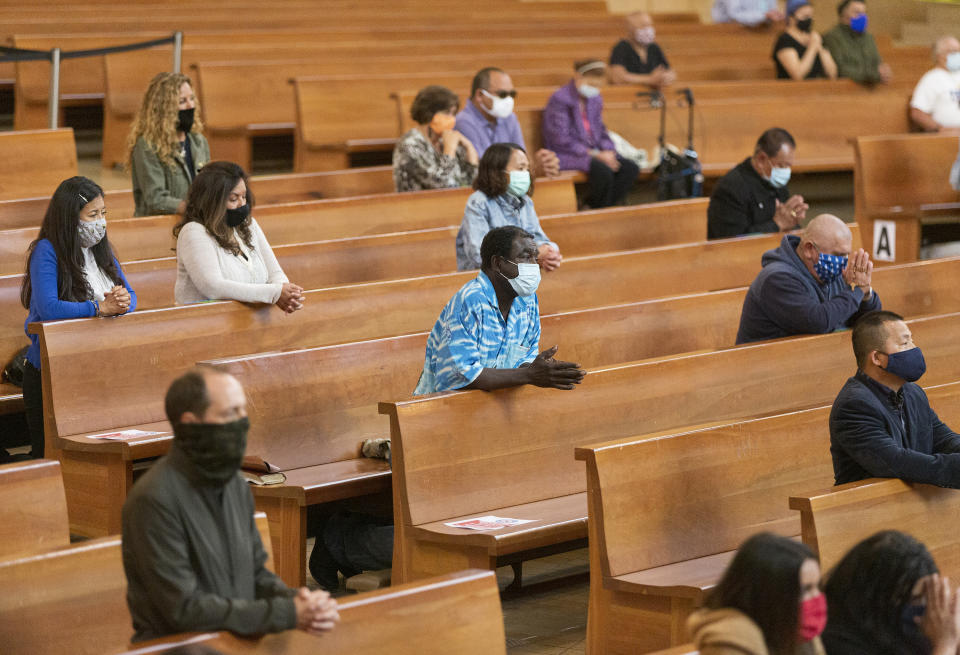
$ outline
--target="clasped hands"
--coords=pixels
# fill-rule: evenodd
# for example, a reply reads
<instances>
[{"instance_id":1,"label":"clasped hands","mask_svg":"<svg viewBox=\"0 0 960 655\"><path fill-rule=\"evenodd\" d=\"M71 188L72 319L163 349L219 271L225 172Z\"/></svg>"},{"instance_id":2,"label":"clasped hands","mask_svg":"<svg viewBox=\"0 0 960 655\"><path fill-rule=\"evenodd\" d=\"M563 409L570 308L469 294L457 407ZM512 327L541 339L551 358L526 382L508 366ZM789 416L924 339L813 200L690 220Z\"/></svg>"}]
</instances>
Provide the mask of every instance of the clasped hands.
<instances>
[{"instance_id":1,"label":"clasped hands","mask_svg":"<svg viewBox=\"0 0 960 655\"><path fill-rule=\"evenodd\" d=\"M295 284L286 281L282 286L281 294L276 304L280 309L289 314L301 309L305 300L303 293L303 288Z\"/></svg>"},{"instance_id":2,"label":"clasped hands","mask_svg":"<svg viewBox=\"0 0 960 655\"><path fill-rule=\"evenodd\" d=\"M297 622L297 628L311 634L318 635L331 631L340 620L337 608L337 601L324 590L311 591L305 587L301 587L293 599L296 608Z\"/></svg>"},{"instance_id":3,"label":"clasped hands","mask_svg":"<svg viewBox=\"0 0 960 655\"><path fill-rule=\"evenodd\" d=\"M848 260L848 264L842 273L844 279L848 285L858 287L863 290L865 297L869 296L872 290L871 285L872 273L874 265L866 251L861 248L851 254Z\"/></svg>"},{"instance_id":4,"label":"clasped hands","mask_svg":"<svg viewBox=\"0 0 960 655\"><path fill-rule=\"evenodd\" d=\"M104 294L104 299L99 302L99 311L101 316L114 316L123 314L127 312L129 308L131 300L130 294L126 288L120 285L116 285Z\"/></svg>"}]
</instances>

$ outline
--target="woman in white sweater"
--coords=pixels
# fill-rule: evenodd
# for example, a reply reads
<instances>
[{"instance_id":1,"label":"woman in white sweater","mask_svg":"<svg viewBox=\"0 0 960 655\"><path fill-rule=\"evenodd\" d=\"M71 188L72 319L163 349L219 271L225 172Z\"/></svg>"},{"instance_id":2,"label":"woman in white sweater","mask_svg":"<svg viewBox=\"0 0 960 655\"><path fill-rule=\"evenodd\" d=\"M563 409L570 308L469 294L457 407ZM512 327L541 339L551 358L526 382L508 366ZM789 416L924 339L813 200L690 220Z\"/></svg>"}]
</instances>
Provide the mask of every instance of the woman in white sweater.
<instances>
[{"instance_id":1,"label":"woman in white sweater","mask_svg":"<svg viewBox=\"0 0 960 655\"><path fill-rule=\"evenodd\" d=\"M289 314L302 308L304 289L288 281L261 229L251 214L255 199L249 188L249 179L241 167L231 162L210 162L198 173L189 190L182 222L176 226L178 272L175 290L176 304L187 304L215 300L235 300L243 302L275 304Z\"/></svg>"}]
</instances>

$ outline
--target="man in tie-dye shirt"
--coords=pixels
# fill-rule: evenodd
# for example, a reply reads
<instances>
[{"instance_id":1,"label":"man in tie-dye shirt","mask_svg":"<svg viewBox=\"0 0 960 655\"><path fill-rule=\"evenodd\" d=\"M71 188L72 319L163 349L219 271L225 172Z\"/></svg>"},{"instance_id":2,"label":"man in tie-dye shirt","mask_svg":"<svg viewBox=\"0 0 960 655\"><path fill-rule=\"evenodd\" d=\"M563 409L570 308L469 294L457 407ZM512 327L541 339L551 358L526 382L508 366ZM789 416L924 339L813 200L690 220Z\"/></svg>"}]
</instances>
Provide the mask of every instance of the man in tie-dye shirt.
<instances>
[{"instance_id":1,"label":"man in tie-dye shirt","mask_svg":"<svg viewBox=\"0 0 960 655\"><path fill-rule=\"evenodd\" d=\"M540 331L539 304L535 293L540 279L536 245L531 234L516 226L504 226L489 231L481 245L481 270L477 277L463 286L445 306L428 338L423 372L413 395L459 389L478 389L489 390L525 384L570 390L583 379L584 373L577 364L553 359L557 346L538 354Z\"/></svg>"}]
</instances>

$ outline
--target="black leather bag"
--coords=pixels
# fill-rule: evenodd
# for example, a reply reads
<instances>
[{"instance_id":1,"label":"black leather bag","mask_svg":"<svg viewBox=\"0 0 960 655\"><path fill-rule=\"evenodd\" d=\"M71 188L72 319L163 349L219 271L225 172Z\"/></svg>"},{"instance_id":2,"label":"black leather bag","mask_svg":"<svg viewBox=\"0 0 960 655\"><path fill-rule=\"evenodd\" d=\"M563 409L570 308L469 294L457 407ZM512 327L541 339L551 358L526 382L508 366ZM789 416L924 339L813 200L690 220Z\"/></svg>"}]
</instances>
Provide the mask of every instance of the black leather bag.
<instances>
[{"instance_id":1,"label":"black leather bag","mask_svg":"<svg viewBox=\"0 0 960 655\"><path fill-rule=\"evenodd\" d=\"M28 347L22 348L4 368L2 374L2 380L18 387L22 388L26 363L26 354Z\"/></svg>"}]
</instances>

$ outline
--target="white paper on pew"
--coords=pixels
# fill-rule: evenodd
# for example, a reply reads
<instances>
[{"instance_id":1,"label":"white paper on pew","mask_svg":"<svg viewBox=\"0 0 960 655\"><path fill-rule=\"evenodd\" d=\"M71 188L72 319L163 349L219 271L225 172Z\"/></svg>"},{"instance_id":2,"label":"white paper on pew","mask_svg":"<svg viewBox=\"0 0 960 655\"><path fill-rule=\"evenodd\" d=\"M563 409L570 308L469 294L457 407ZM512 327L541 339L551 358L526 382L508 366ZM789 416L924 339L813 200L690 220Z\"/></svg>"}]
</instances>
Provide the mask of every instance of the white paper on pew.
<instances>
[{"instance_id":1,"label":"white paper on pew","mask_svg":"<svg viewBox=\"0 0 960 655\"><path fill-rule=\"evenodd\" d=\"M490 515L456 522L445 523L446 526L465 529L485 531L486 530L495 530L510 526L519 525L536 521L536 519L530 520L507 518Z\"/></svg>"},{"instance_id":2,"label":"white paper on pew","mask_svg":"<svg viewBox=\"0 0 960 655\"><path fill-rule=\"evenodd\" d=\"M103 433L95 435L89 435L89 438L109 440L116 440L120 441L129 440L140 437L153 436L165 434L164 432L146 431L132 429L128 430L118 431L107 433Z\"/></svg>"}]
</instances>

